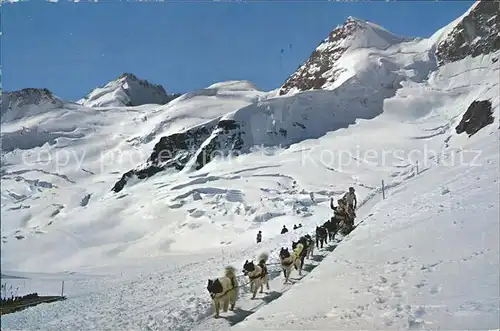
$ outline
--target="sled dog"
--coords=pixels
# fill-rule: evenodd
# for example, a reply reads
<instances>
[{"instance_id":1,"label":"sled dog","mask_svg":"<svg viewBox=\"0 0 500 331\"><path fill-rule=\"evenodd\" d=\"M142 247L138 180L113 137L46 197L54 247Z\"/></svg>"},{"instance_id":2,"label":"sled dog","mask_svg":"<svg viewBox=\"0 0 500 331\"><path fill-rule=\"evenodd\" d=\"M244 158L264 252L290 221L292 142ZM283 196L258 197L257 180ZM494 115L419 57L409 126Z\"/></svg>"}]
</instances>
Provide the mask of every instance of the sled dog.
<instances>
[{"instance_id":1,"label":"sled dog","mask_svg":"<svg viewBox=\"0 0 500 331\"><path fill-rule=\"evenodd\" d=\"M221 277L214 279L208 279L207 289L210 294L212 301L213 305L214 317L218 318L220 313L221 305L224 312L227 312L229 307L229 310L233 311L235 306L236 301L238 296L238 283L236 275L236 269L230 265L225 268L225 273L223 277Z\"/></svg>"},{"instance_id":2,"label":"sled dog","mask_svg":"<svg viewBox=\"0 0 500 331\"><path fill-rule=\"evenodd\" d=\"M315 246L311 236L308 234L307 233L304 237L306 238L307 242L307 250L306 257L307 259L311 259L313 255Z\"/></svg>"},{"instance_id":3,"label":"sled dog","mask_svg":"<svg viewBox=\"0 0 500 331\"><path fill-rule=\"evenodd\" d=\"M260 293L264 293L263 292L264 283L269 291L269 276L266 264L269 257L268 253L261 253L258 259L259 261L257 265L252 260L250 261L246 260L243 269L243 273L249 278L250 284L250 290L253 292L252 299L255 299L257 291L260 287Z\"/></svg>"},{"instance_id":4,"label":"sled dog","mask_svg":"<svg viewBox=\"0 0 500 331\"><path fill-rule=\"evenodd\" d=\"M284 273L285 279L284 283L288 283L290 275L293 267L297 270L299 271L299 275L301 275L301 268L302 270L301 260L296 250L292 251L292 253L289 252L287 247L286 249L282 247L280 253L280 259L282 268ZM299 244L300 251L302 248L302 244Z\"/></svg>"}]
</instances>

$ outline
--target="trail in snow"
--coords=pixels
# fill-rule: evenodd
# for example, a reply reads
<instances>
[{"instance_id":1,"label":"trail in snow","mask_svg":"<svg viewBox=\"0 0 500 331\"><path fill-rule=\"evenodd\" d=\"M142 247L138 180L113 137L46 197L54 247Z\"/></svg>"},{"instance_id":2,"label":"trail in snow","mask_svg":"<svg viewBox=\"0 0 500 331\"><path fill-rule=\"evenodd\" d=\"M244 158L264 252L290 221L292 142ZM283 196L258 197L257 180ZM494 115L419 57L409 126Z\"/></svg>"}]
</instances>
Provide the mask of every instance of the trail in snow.
<instances>
[{"instance_id":1,"label":"trail in snow","mask_svg":"<svg viewBox=\"0 0 500 331\"><path fill-rule=\"evenodd\" d=\"M249 316L273 301L279 298L295 284L299 282L318 266L328 253L332 252L342 240L336 239L333 243L329 243L322 249L315 248L315 253L311 259L305 259L302 275L299 276L298 271L293 270L290 279L290 283L285 284L283 273L279 264L276 263L269 265L270 279L270 288L268 291L264 285L264 293L258 293L255 300L251 299L252 293L250 292L249 285L244 286L240 294L234 311L222 312L220 318L216 319L211 316L203 320L191 330L193 331L214 330L228 330L233 326L239 323ZM248 277L240 277L239 282L244 284L248 283ZM208 313L213 314L212 307Z\"/></svg>"},{"instance_id":2,"label":"trail in snow","mask_svg":"<svg viewBox=\"0 0 500 331\"><path fill-rule=\"evenodd\" d=\"M344 238L349 238L355 235L356 228L349 235L345 236L337 234L332 242L327 243L324 248L316 248L312 258L305 260L302 274L300 277L297 271L293 269L289 284L284 284L284 278L279 262L269 263L270 281L270 291L265 290L263 294L258 293L256 300L252 300L248 285L244 286L244 291L240 292L239 298L236 304L235 311L225 313L221 313L221 318L216 319L211 316L213 314L212 307L210 307L208 313L210 317L203 320L192 329L192 331L215 330L219 331L228 330L270 303L280 298L297 283L302 281L306 277L317 267L318 267L328 254L332 253L343 242ZM372 207L376 205L379 201L376 189L374 193L361 202L357 214L356 227L361 225L366 219L373 215L368 213ZM247 277L239 276L240 285L248 283ZM319 216L329 211L324 210L317 213L318 219L324 219ZM160 325L157 329L150 325L151 330L161 330ZM291 241L287 246L285 243L284 247L291 247ZM311 229L314 230L316 226L312 226ZM314 233L309 231L314 237ZM276 247L277 252L280 248ZM321 225L322 223L316 224Z\"/></svg>"},{"instance_id":3,"label":"trail in snow","mask_svg":"<svg viewBox=\"0 0 500 331\"><path fill-rule=\"evenodd\" d=\"M300 327L312 329L368 329L374 327L403 330L426 329L496 329L500 324L499 286L498 277L500 250L499 246L498 199L498 142L491 142L483 147L482 167L436 167L407 181L391 192L390 196L372 208L368 219L357 227L355 231L305 279L280 298L235 326L234 329L274 329L285 330ZM318 304L318 297L322 297L327 304ZM294 305L294 300L300 300L301 306ZM430 189L428 183L435 183Z\"/></svg>"}]
</instances>

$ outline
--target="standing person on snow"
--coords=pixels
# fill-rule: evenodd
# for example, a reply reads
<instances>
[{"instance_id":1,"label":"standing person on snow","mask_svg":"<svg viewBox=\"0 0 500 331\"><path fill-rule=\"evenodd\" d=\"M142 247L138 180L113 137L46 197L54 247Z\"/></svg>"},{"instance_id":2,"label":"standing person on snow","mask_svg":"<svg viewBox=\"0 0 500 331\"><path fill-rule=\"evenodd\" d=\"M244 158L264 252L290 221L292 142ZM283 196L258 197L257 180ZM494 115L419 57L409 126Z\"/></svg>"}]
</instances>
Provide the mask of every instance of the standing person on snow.
<instances>
[{"instance_id":1,"label":"standing person on snow","mask_svg":"<svg viewBox=\"0 0 500 331\"><path fill-rule=\"evenodd\" d=\"M352 215L353 219L356 215L355 214L355 212L357 205L357 201L355 193L355 189L353 187L349 187L349 191L344 194L343 198L347 203L348 206L350 210L349 211Z\"/></svg>"},{"instance_id":2,"label":"standing person on snow","mask_svg":"<svg viewBox=\"0 0 500 331\"><path fill-rule=\"evenodd\" d=\"M288 232L288 230L285 225L284 225L281 231L281 234L284 234Z\"/></svg>"},{"instance_id":3,"label":"standing person on snow","mask_svg":"<svg viewBox=\"0 0 500 331\"><path fill-rule=\"evenodd\" d=\"M261 231L259 231L256 238L257 243L260 243L262 239L262 235Z\"/></svg>"}]
</instances>

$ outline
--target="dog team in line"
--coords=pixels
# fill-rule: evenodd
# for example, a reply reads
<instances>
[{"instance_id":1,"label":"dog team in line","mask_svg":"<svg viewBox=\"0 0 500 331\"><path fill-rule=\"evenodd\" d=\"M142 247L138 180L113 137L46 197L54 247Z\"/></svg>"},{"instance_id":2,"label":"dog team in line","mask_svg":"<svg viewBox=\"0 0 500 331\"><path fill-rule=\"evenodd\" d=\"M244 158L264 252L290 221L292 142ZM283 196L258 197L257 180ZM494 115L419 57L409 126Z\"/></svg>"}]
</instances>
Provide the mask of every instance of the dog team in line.
<instances>
[{"instance_id":1,"label":"dog team in line","mask_svg":"<svg viewBox=\"0 0 500 331\"><path fill-rule=\"evenodd\" d=\"M357 199L355 194L355 190L353 187L349 187L348 192L346 192L342 198L338 200L338 205L336 208L333 203L333 198L331 199L330 204L331 209L334 211L334 217L331 218L331 222L336 222L338 227L345 229L346 230L342 232L350 232L352 229L354 224L354 220L356 216L355 211L357 207ZM262 231L259 230L256 237L256 242L258 243L262 242ZM289 232L288 228L284 224L280 233L285 234ZM294 230L301 228L302 224L300 223L298 226L294 224L293 229Z\"/></svg>"},{"instance_id":2,"label":"dog team in line","mask_svg":"<svg viewBox=\"0 0 500 331\"><path fill-rule=\"evenodd\" d=\"M279 254L280 264L284 274L284 284L289 282L290 275L293 269L297 270L299 277L302 276L302 269L304 264L304 260L312 258L314 252L314 248L323 248L324 244L334 240L335 235L339 230L345 235L352 231L354 227L355 210L357 202L354 193L354 188L350 187L348 191L343 198L338 200L339 205L335 208L331 199L331 207L334 211L334 216L322 225L316 227L315 243L311 235L307 234L299 238L297 242L292 241L292 250L282 247ZM243 272L244 276L248 277L248 282L239 285L235 268L231 266L227 266L223 277L208 280L207 289L212 299L214 317L219 318L221 309L225 312L234 310L239 292L239 288L249 284L252 295L251 299L255 300L258 291L263 294L264 286L269 290L269 275L267 264L269 257L269 253L262 253L258 258L258 263L246 260L243 266Z\"/></svg>"}]
</instances>

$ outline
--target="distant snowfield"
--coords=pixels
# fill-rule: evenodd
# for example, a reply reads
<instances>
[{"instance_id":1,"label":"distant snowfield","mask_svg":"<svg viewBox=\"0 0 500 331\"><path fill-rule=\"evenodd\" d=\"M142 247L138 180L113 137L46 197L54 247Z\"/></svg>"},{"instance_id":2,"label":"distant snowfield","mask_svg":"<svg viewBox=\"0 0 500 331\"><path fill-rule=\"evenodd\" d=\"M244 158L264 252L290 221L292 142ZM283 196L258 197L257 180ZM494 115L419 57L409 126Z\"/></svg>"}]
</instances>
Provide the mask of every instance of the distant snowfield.
<instances>
[{"instance_id":1,"label":"distant snowfield","mask_svg":"<svg viewBox=\"0 0 500 331\"><path fill-rule=\"evenodd\" d=\"M112 329L143 330L314 329L435 329L499 328L499 296L498 160L499 76L498 52L449 64L432 73L427 40L400 44L370 57L372 61L362 67L356 61L369 57L360 49L349 55L355 78L348 77L333 91L306 92L286 97L256 90L249 81L224 82L181 96L165 106L87 108L76 104L2 124L2 142L9 147L2 156L2 280L22 293L57 294L64 279L68 301L42 305L2 317L2 330L89 330ZM145 161L160 137L221 117L245 120L255 110L255 122L248 125L255 141L269 143L269 136L255 130L266 113L275 127L300 116L307 117L309 132L278 139L284 143L311 137L285 148L262 148L235 158L214 160L198 171L164 172L143 181L130 182L119 194L109 191L122 174ZM326 248L309 264L305 277L292 286L283 286L283 276L277 274L278 250L330 218L329 200L339 198L349 186L355 186L360 206L358 213L359 228L342 240L331 254ZM253 302L244 290L235 310L227 319L212 320L206 279L221 275L224 266L231 263L239 270L246 259L256 258L261 251L271 252L272 291ZM469 138L454 131L467 107L475 100L491 100L496 121ZM371 90L378 99L364 105L361 97L348 93ZM394 95L387 95L382 85L394 79L402 85ZM290 229L300 222L305 227L282 236L278 233L284 224ZM391 61L391 71L383 71L376 61ZM339 124L336 131L326 132L327 120ZM256 231L263 231L263 244L255 244ZM382 199L381 182L386 186L386 200ZM324 114L335 114L335 121ZM337 102L330 104L327 94Z\"/></svg>"}]
</instances>

